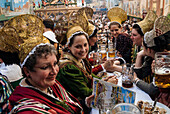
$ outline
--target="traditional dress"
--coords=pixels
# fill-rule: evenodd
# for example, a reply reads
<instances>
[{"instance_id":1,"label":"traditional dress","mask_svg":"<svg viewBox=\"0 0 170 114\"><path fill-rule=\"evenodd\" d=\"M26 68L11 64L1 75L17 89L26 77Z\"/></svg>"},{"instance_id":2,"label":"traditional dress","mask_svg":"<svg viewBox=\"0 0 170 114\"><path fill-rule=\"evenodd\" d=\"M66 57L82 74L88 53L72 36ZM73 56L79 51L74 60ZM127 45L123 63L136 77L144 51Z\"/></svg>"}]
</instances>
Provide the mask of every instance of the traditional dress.
<instances>
[{"instance_id":1,"label":"traditional dress","mask_svg":"<svg viewBox=\"0 0 170 114\"><path fill-rule=\"evenodd\" d=\"M141 46L136 46L135 44L132 48L131 53L131 60L132 64L135 63L137 55L137 54L141 49L142 51Z\"/></svg>"},{"instance_id":2,"label":"traditional dress","mask_svg":"<svg viewBox=\"0 0 170 114\"><path fill-rule=\"evenodd\" d=\"M64 88L72 94L84 105L85 104L81 102L84 102L85 98L91 95L92 93L92 84L93 82L92 77L96 76L92 73L91 65L87 59L83 59L81 62L77 61L77 59L69 53L67 53L67 52L63 54L63 58L60 60L59 65L60 69L58 74L56 78L63 86ZM85 105L83 108L86 111Z\"/></svg>"},{"instance_id":3,"label":"traditional dress","mask_svg":"<svg viewBox=\"0 0 170 114\"><path fill-rule=\"evenodd\" d=\"M116 50L121 54L123 59L125 59L126 63L131 63L131 51L133 42L132 41L128 35L123 33L119 34L119 35L116 40ZM113 39L112 41L114 41Z\"/></svg>"},{"instance_id":4,"label":"traditional dress","mask_svg":"<svg viewBox=\"0 0 170 114\"><path fill-rule=\"evenodd\" d=\"M3 111L7 109L7 105L9 102L8 98L9 98L13 91L13 89L7 77L1 74L0 75L0 113L2 113L2 111L5 112Z\"/></svg>"},{"instance_id":5,"label":"traditional dress","mask_svg":"<svg viewBox=\"0 0 170 114\"><path fill-rule=\"evenodd\" d=\"M46 114L51 113L56 114L60 113L61 114L69 114L74 113L72 114L77 114L81 113L81 107L77 99L67 92L66 91L58 81L52 86L48 88L48 90L47 94L44 92L32 86L31 85L26 79L23 79L20 84L20 86L16 87L15 91L12 94L9 99L10 103L9 107L10 113L19 113L23 114L30 113L37 113Z\"/></svg>"},{"instance_id":6,"label":"traditional dress","mask_svg":"<svg viewBox=\"0 0 170 114\"><path fill-rule=\"evenodd\" d=\"M153 81L154 74L152 72L151 66L153 59L152 57L146 56L145 56L143 61L143 65L142 66L138 68L134 68L134 72L136 73L138 78L148 83L154 82Z\"/></svg>"}]
</instances>

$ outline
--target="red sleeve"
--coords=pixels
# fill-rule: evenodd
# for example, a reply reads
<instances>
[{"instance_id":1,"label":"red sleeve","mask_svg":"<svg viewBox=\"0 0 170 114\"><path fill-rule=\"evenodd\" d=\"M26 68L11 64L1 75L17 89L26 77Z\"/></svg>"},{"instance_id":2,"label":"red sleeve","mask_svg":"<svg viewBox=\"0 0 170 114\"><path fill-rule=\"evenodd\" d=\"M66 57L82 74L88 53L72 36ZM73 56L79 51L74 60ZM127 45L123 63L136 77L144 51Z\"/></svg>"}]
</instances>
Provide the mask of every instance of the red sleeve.
<instances>
[{"instance_id":1,"label":"red sleeve","mask_svg":"<svg viewBox=\"0 0 170 114\"><path fill-rule=\"evenodd\" d=\"M93 72L96 76L98 73L98 72L103 71L103 69L101 65L99 65L97 66L92 69L92 74Z\"/></svg>"},{"instance_id":2,"label":"red sleeve","mask_svg":"<svg viewBox=\"0 0 170 114\"><path fill-rule=\"evenodd\" d=\"M96 63L97 62L93 60L95 59L89 58L88 59L88 60L91 65L95 65Z\"/></svg>"}]
</instances>

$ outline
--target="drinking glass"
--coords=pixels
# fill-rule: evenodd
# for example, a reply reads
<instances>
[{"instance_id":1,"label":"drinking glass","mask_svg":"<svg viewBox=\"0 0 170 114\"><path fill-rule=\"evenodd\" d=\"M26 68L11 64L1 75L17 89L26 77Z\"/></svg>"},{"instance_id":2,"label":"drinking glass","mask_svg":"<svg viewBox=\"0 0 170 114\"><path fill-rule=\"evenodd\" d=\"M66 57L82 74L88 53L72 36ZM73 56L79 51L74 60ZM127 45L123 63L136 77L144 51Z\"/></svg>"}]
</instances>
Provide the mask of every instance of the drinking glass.
<instances>
[{"instance_id":1,"label":"drinking glass","mask_svg":"<svg viewBox=\"0 0 170 114\"><path fill-rule=\"evenodd\" d=\"M101 55L101 59L105 58L106 56L107 58L106 45L107 44L101 44L99 45L100 49L99 54Z\"/></svg>"},{"instance_id":2,"label":"drinking glass","mask_svg":"<svg viewBox=\"0 0 170 114\"><path fill-rule=\"evenodd\" d=\"M141 114L141 111L136 105L128 103L122 103L115 105L111 111L111 114Z\"/></svg>"},{"instance_id":3,"label":"drinking glass","mask_svg":"<svg viewBox=\"0 0 170 114\"><path fill-rule=\"evenodd\" d=\"M163 88L170 88L170 52L157 52L155 55L155 83L158 87Z\"/></svg>"},{"instance_id":4,"label":"drinking glass","mask_svg":"<svg viewBox=\"0 0 170 114\"><path fill-rule=\"evenodd\" d=\"M108 51L108 57L113 58L115 57L116 51L116 50L112 42L110 42L108 46L109 50Z\"/></svg>"},{"instance_id":5,"label":"drinking glass","mask_svg":"<svg viewBox=\"0 0 170 114\"><path fill-rule=\"evenodd\" d=\"M133 87L133 71L131 65L132 64L123 64L122 69L122 86L126 88L130 88Z\"/></svg>"}]
</instances>

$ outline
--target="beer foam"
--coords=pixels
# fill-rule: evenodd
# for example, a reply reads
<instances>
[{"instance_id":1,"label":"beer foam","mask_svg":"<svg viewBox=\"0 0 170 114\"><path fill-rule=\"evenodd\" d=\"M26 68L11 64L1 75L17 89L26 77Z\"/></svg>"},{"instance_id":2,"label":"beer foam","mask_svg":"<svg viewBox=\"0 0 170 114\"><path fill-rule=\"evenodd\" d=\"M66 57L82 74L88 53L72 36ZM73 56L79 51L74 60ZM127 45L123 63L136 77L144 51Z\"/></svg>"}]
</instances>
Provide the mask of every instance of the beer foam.
<instances>
[{"instance_id":1,"label":"beer foam","mask_svg":"<svg viewBox=\"0 0 170 114\"><path fill-rule=\"evenodd\" d=\"M170 74L170 69L167 69L163 68L165 69L159 69L155 71L155 74L160 74L158 75L166 74Z\"/></svg>"}]
</instances>

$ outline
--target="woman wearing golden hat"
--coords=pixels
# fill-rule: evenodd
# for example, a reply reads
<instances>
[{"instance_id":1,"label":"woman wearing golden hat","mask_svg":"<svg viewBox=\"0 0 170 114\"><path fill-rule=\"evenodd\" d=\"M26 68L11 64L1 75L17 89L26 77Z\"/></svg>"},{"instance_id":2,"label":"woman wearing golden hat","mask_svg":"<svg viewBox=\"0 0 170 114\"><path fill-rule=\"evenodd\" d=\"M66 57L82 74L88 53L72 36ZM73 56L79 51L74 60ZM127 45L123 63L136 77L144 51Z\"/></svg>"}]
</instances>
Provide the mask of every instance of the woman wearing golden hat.
<instances>
[{"instance_id":1,"label":"woman wearing golden hat","mask_svg":"<svg viewBox=\"0 0 170 114\"><path fill-rule=\"evenodd\" d=\"M131 38L133 42L132 55L131 60L132 58L132 63L135 63L137 54L141 49L142 45L142 41L145 33L149 31L153 28L154 23L157 17L157 15L153 12L155 11L149 11L145 18L143 18L145 19L133 25L131 34Z\"/></svg>"},{"instance_id":2,"label":"woman wearing golden hat","mask_svg":"<svg viewBox=\"0 0 170 114\"><path fill-rule=\"evenodd\" d=\"M88 29L88 21L84 15L77 13L75 14L77 19L75 19L73 14L69 17L75 21L71 20L68 22L70 25L67 32L67 42L66 44L67 46L63 55L63 58L60 59L59 64L60 69L58 74L56 78L66 89L68 91L71 93L79 100L83 107L85 114L91 113L90 112L90 108L87 107L85 103L85 99L92 94L92 89L93 77L96 77L92 72L91 64L89 62L86 57L89 51L89 37L87 33L84 31L88 31L85 29ZM109 77L108 81L112 81L114 79L110 78Z\"/></svg>"},{"instance_id":3,"label":"woman wearing golden hat","mask_svg":"<svg viewBox=\"0 0 170 114\"><path fill-rule=\"evenodd\" d=\"M80 9L77 11L83 15L84 11L86 14L86 16L88 20L88 27L87 31L86 31L89 37L89 53L91 50L92 46L94 46L97 41L97 29L96 27L91 21L93 14L93 9L88 7L84 7ZM94 67L93 69L92 67L92 72L97 75L98 73L105 70L111 72L115 71L115 68L112 66L113 62L112 60L106 60L104 63ZM92 58L88 58L88 54L87 57L91 65L95 65L96 63L96 61Z\"/></svg>"},{"instance_id":4,"label":"woman wearing golden hat","mask_svg":"<svg viewBox=\"0 0 170 114\"><path fill-rule=\"evenodd\" d=\"M55 79L59 70L58 63L57 57L56 59L57 54L56 50L54 46L48 43L44 43L43 36L43 32L44 26L41 19L34 15L25 14L27 15L22 15L14 17L6 23L7 27L3 29L6 33L7 37L6 41L10 40L15 44L10 46L14 49L18 50L19 56L24 77L25 77L16 88L12 94L9 99L9 105L8 110L9 108L10 113L44 113L42 114L51 113L56 114L60 113L64 114L66 113L70 114L73 113L77 114L82 113L82 109L80 104L78 100L65 90L61 84L57 81Z\"/></svg>"},{"instance_id":5,"label":"woman wearing golden hat","mask_svg":"<svg viewBox=\"0 0 170 114\"><path fill-rule=\"evenodd\" d=\"M152 72L151 69L151 64L153 60L153 58L149 56L146 56L146 53L145 55L144 50L138 50L139 52L137 54L134 66L134 70L140 78L141 79L149 83L153 81L152 80L153 76L151 72ZM149 31L153 28L154 24L154 22L157 16L156 15L153 11L150 11L146 16L144 20L134 25L132 31L132 37L130 38L133 38L133 43L140 47L142 46L144 35L145 35L147 31ZM146 62L147 64L144 63ZM151 17L153 18L150 18Z\"/></svg>"},{"instance_id":6,"label":"woman wearing golden hat","mask_svg":"<svg viewBox=\"0 0 170 114\"><path fill-rule=\"evenodd\" d=\"M110 9L107 14L107 16L111 22L110 22L109 26L110 32L113 38L112 41L117 43L116 44L117 55L121 56L127 63L131 63L131 55L132 41L129 36L130 35L124 34L126 33L121 33L121 23L127 19L127 15L125 11L122 9L117 7L113 7L115 8Z\"/></svg>"},{"instance_id":7,"label":"woman wearing golden hat","mask_svg":"<svg viewBox=\"0 0 170 114\"><path fill-rule=\"evenodd\" d=\"M170 43L170 27L169 22L170 24L170 19L167 19L169 18L165 16L161 16L156 20L154 24L154 28L149 32L147 32L145 33L142 45L143 45L143 52L142 50L143 56L153 58L149 61L144 61L144 62L141 67L137 68L139 69L134 69L135 73L134 78L136 85L141 89L150 95L153 100L156 98L159 93L160 92L161 92L165 95L161 96L161 94L158 98L158 101L163 103L169 107L170 107L169 101L170 103L169 95L169 91L167 95L166 91L170 89L162 89L164 91L160 91L161 89L160 89L156 86L154 81L152 79L153 77L148 78L148 75L153 76L151 75L154 70L152 69L151 71L151 65L154 59L156 51L157 52L169 51L170 49L169 45ZM145 81L143 81L143 79L148 79ZM168 82L168 79L167 80Z\"/></svg>"}]
</instances>

